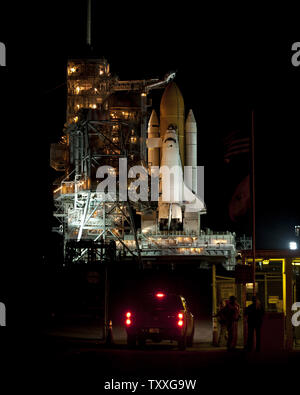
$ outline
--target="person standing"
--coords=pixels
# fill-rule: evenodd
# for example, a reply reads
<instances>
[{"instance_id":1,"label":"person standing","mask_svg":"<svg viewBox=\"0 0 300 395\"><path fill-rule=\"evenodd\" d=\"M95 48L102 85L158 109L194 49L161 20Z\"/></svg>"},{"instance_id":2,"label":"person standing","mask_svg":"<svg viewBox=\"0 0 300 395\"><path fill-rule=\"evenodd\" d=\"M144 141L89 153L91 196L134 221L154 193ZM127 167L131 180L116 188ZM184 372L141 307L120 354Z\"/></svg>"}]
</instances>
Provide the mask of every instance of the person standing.
<instances>
[{"instance_id":1,"label":"person standing","mask_svg":"<svg viewBox=\"0 0 300 395\"><path fill-rule=\"evenodd\" d=\"M252 351L253 347L254 339L254 332L256 336L256 345L255 349L258 353L260 351L261 341L261 329L263 321L264 310L259 300L257 300L255 296L252 299L252 304L248 306L245 310L245 315L247 318L248 331L247 344L247 351Z\"/></svg>"},{"instance_id":2,"label":"person standing","mask_svg":"<svg viewBox=\"0 0 300 395\"><path fill-rule=\"evenodd\" d=\"M219 347L223 345L223 344L227 339L227 333L226 318L224 314L224 309L226 306L226 302L227 302L224 298L219 305L219 309L216 315L214 315L218 318L219 328L219 334L217 346Z\"/></svg>"},{"instance_id":3,"label":"person standing","mask_svg":"<svg viewBox=\"0 0 300 395\"><path fill-rule=\"evenodd\" d=\"M240 317L240 307L236 300L236 296L230 296L229 301L226 306L223 310L224 316L226 320L227 331L228 333L227 346L227 350L230 351L234 350L236 347L237 342L238 326L238 321Z\"/></svg>"}]
</instances>

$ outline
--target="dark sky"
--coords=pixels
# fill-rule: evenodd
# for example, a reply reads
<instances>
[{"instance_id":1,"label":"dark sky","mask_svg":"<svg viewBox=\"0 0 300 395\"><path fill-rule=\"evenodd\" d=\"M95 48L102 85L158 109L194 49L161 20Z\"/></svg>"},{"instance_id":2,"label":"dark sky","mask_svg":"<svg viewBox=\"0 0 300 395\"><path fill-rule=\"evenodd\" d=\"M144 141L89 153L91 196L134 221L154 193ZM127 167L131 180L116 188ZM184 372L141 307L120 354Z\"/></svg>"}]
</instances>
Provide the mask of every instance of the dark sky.
<instances>
[{"instance_id":1,"label":"dark sky","mask_svg":"<svg viewBox=\"0 0 300 395\"><path fill-rule=\"evenodd\" d=\"M103 8L103 2L93 1L93 24L92 37L94 53L107 58L111 66L111 71L123 79L162 78L169 70L177 70L176 82L183 94L187 111L192 107L198 124L199 136L199 165L205 165L205 197L208 213L203 220L203 226L217 230L248 231L247 226L230 223L227 212L228 197L241 170L238 165L236 176L224 165L222 139L231 130L240 129L247 135L251 129L251 109L255 112L257 222L257 248L286 248L289 240L295 239L294 226L300 223L299 194L300 68L293 67L290 60L292 43L300 40L300 34L292 20L294 14L292 10L285 16L273 9L265 16L260 9L227 10L229 16L220 9L194 9L194 2L186 5L143 3L136 7L116 4L110 8ZM52 208L50 189L53 175L49 168L49 144L60 136L65 121L66 97L65 78L67 57L83 55L85 44L85 2L44 1L46 2L1 4L0 40L7 45L7 67L0 69L2 89L2 127L3 145L10 153L11 160L3 159L8 186L18 185L18 193L13 194L9 208L23 206L21 232L27 232L33 239L40 236L38 243L42 252L45 239L49 238L49 218Z\"/></svg>"}]
</instances>

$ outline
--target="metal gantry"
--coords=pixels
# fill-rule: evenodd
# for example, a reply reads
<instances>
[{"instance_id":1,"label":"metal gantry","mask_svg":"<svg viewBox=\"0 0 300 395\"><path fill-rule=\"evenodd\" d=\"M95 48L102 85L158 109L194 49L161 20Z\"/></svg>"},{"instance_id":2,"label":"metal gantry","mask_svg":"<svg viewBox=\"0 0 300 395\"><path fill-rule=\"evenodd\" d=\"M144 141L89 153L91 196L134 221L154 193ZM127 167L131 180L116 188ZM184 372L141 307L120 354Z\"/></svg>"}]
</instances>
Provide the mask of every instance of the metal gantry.
<instances>
[{"instance_id":1,"label":"metal gantry","mask_svg":"<svg viewBox=\"0 0 300 395\"><path fill-rule=\"evenodd\" d=\"M71 125L65 132L69 143L69 168L74 167L67 175L60 183L54 194L54 198L56 209L55 215L62 225L57 229L63 234L65 246L65 253L72 246L76 249L80 249L80 253L73 257L74 261L83 260L88 260L89 248L79 248L81 240L97 242L101 240L118 241L127 252L133 255L139 250L138 243L133 250L123 242L127 235L136 235L135 227L131 210L130 202L119 202L117 195L110 202L103 198L103 193L97 191L98 180L97 175L97 170L102 164L118 170L118 158L124 158L128 159L128 165L132 165L134 158L127 158L128 142L132 136L128 131L133 130L131 122L117 121L93 121L83 120ZM117 131L118 146L114 140ZM75 248L74 240L78 243Z\"/></svg>"}]
</instances>

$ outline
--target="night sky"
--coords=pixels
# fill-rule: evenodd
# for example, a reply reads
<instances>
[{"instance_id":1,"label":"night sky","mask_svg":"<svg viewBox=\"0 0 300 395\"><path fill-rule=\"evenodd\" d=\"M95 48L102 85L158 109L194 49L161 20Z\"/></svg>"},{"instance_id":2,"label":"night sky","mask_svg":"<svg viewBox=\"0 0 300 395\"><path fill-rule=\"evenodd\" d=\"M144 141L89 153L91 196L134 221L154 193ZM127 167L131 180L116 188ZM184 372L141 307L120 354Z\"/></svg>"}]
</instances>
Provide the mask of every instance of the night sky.
<instances>
[{"instance_id":1,"label":"night sky","mask_svg":"<svg viewBox=\"0 0 300 395\"><path fill-rule=\"evenodd\" d=\"M294 226L300 223L299 195L300 69L291 65L291 45L300 39L300 35L291 19L293 12L286 19L274 10L264 16L260 10L244 10L226 17L222 10L195 8L191 3L185 7L172 4L163 8L162 4L142 3L137 8L115 5L114 9L102 8L103 2L93 1L92 38L94 53L109 60L111 71L123 79L161 78L170 70L177 70L176 82L184 96L186 111L193 109L198 125L199 165L205 165L205 198L208 214L203 217L202 226L218 231L227 230L250 234L251 230L246 221L239 224L231 222L228 216L228 201L241 173L247 174L247 158L236 164L236 171L224 163L223 137L237 128L247 135L251 133L251 110L255 111L257 224L257 248L287 248L289 240L295 240ZM9 153L9 159L2 157L2 166L6 186L10 192L6 210L17 216L18 231L13 223L9 224L19 238L29 237L36 246L39 255L45 255L51 247L50 236L52 204L51 183L55 174L49 167L49 145L60 137L65 120L66 102L66 62L68 57L82 56L85 52L85 2L70 2L44 1L33 5L29 3L6 5L1 4L0 40L7 45L7 68L0 68L2 91L1 132L4 151ZM161 93L153 95L154 104L158 106Z\"/></svg>"}]
</instances>

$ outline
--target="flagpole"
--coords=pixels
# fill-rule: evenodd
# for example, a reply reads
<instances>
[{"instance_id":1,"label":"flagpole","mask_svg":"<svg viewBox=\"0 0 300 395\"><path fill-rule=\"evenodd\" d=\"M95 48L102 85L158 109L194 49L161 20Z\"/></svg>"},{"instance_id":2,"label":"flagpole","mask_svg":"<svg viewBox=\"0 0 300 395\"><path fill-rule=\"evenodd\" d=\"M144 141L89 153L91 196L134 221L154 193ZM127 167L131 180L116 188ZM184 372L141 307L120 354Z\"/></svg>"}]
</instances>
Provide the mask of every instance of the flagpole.
<instances>
[{"instance_id":1,"label":"flagpole","mask_svg":"<svg viewBox=\"0 0 300 395\"><path fill-rule=\"evenodd\" d=\"M254 112L252 109L251 120L251 162L252 184L252 249L253 263L252 261L253 269L253 294L254 298L256 296L256 292L255 288L256 286L255 282L256 272L256 237L255 226L256 228L255 219L255 150L254 143L255 145L254 134Z\"/></svg>"}]
</instances>

